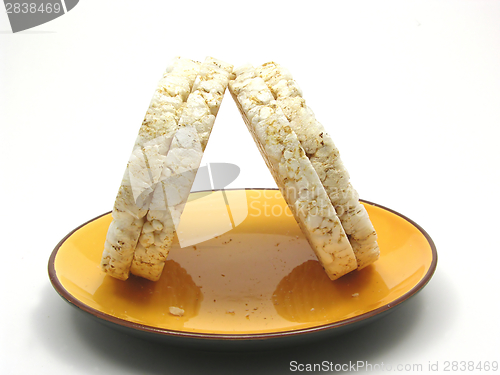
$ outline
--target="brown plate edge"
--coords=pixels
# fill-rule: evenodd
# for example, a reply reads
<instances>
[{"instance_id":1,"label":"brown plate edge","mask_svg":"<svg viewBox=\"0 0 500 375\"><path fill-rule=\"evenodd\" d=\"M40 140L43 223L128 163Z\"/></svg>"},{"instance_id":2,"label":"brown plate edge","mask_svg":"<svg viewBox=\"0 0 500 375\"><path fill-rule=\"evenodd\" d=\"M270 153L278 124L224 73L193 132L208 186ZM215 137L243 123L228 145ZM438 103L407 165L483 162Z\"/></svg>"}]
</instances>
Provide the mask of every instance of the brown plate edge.
<instances>
[{"instance_id":1,"label":"brown plate edge","mask_svg":"<svg viewBox=\"0 0 500 375\"><path fill-rule=\"evenodd\" d=\"M65 241L79 229L108 214L112 211L102 214L86 222L69 232L56 246L52 252L48 264L48 272L51 283L60 296L75 307L94 316L99 319L130 329L168 337L179 337L202 340L228 340L233 341L264 340L296 336L337 329L369 320L385 313L409 299L425 287L432 277L436 269L438 257L436 247L430 236L422 227L412 220L396 211L379 204L360 199L363 203L377 207L390 212L400 217L414 226L424 235L431 248L432 260L428 270L421 280L409 291L392 302L369 312L347 319L314 327L285 331L267 333L245 334L220 334L200 333L169 330L132 322L106 314L87 305L70 294L63 286L59 280L55 268L55 260L59 249ZM224 190L280 190L276 188L248 188L236 189L220 189ZM211 191L219 191L215 189Z\"/></svg>"}]
</instances>

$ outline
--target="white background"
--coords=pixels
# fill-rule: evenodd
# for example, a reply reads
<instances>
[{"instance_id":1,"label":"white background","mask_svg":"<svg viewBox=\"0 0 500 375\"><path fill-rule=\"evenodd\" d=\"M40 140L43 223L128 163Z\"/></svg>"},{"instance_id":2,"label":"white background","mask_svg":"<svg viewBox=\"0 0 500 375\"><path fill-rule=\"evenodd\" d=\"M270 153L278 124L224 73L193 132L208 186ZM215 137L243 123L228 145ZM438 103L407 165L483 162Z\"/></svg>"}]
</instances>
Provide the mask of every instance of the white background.
<instances>
[{"instance_id":1,"label":"white background","mask_svg":"<svg viewBox=\"0 0 500 375\"><path fill-rule=\"evenodd\" d=\"M373 364L439 364L442 371L445 361L500 361L498 311L500 206L498 202L500 153L498 149L500 118L500 1L407 2L311 1L304 2L280 1L111 1L83 0L65 16L25 32L12 35L4 8L0 7L0 195L2 205L0 374L205 374L289 374L290 361L301 363L368 361ZM438 245L439 261L435 276L420 294L389 316L362 329L321 344L280 351L235 354L195 352L161 346L117 333L79 315L52 289L46 272L49 255L60 239L78 225L111 209L131 147L157 82L170 59L178 55L199 60L210 55L237 65L275 60L290 69L301 86L310 107L332 135L361 197L397 210L423 226ZM243 172L232 187L271 187L275 185L229 96L224 100L203 161L238 163Z\"/></svg>"}]
</instances>

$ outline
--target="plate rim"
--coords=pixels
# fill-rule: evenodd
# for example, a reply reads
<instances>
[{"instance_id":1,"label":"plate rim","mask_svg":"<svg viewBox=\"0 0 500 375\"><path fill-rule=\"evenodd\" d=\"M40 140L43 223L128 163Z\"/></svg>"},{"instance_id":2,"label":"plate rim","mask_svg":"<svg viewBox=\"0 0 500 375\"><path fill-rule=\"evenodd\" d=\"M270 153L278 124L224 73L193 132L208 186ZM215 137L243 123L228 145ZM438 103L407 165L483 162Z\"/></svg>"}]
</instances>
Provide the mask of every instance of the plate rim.
<instances>
[{"instance_id":1,"label":"plate rim","mask_svg":"<svg viewBox=\"0 0 500 375\"><path fill-rule=\"evenodd\" d=\"M57 275L55 267L55 261L58 251L68 238L81 228L98 219L111 213L113 211L108 211L89 220L70 231L54 248L49 258L48 265L48 274L52 285L61 297L75 307L101 320L134 330L166 337L178 337L202 340L226 340L236 341L263 340L296 336L337 329L350 325L363 322L385 313L411 298L426 286L434 274L437 267L438 256L436 247L430 235L416 222L402 214L385 206L362 199L358 200L364 203L388 211L400 217L411 224L421 232L430 246L432 255L431 263L426 273L418 283L407 292L391 302L371 311L349 318L334 322L311 327L273 332L238 334L191 332L167 329L134 322L107 314L91 307L72 295L62 284ZM192 193L239 190L270 190L279 191L279 188L235 188L231 189L217 189L197 191Z\"/></svg>"}]
</instances>

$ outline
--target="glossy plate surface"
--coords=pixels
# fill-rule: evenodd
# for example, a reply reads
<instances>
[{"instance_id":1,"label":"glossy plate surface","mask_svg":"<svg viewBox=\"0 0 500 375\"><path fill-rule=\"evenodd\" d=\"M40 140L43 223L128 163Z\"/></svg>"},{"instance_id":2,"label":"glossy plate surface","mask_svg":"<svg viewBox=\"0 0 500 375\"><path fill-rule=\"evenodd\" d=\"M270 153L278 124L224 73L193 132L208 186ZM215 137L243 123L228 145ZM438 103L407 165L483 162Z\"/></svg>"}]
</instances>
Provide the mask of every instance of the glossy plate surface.
<instances>
[{"instance_id":1,"label":"glossy plate surface","mask_svg":"<svg viewBox=\"0 0 500 375\"><path fill-rule=\"evenodd\" d=\"M116 328L168 342L185 339L190 342L225 341L268 341L318 334L331 334L356 327L388 312L412 296L426 285L436 268L437 254L432 240L419 226L403 216L388 209L368 202L363 202L378 233L381 256L376 263L360 271L355 271L334 282L329 280L297 225L278 190L234 190L193 193L185 209L178 233L182 248L177 240L169 255L161 278L157 283L132 276L126 281L119 281L104 274L99 267L103 245L111 218L109 213L93 219L70 233L55 248L49 261L49 276L54 287L63 298L81 310ZM170 306L185 310L182 316L171 315Z\"/></svg>"}]
</instances>

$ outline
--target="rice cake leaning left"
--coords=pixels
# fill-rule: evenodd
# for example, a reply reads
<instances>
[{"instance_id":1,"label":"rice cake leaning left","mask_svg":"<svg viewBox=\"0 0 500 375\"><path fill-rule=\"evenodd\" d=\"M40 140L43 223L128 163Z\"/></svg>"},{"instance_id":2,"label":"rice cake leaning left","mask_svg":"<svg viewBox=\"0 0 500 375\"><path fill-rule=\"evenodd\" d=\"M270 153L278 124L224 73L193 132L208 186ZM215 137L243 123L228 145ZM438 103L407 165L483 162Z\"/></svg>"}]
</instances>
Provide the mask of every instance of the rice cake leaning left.
<instances>
[{"instance_id":1,"label":"rice cake leaning left","mask_svg":"<svg viewBox=\"0 0 500 375\"><path fill-rule=\"evenodd\" d=\"M187 201L192 186L226 89L232 74L233 66L220 60L208 56L201 66L189 96L186 101L178 121L179 126L172 139L171 145L167 155L163 162L160 181L156 184L149 210L139 238L130 270L133 274L156 282L160 277L174 237L175 230L179 223L181 214Z\"/></svg>"},{"instance_id":2,"label":"rice cake leaning left","mask_svg":"<svg viewBox=\"0 0 500 375\"><path fill-rule=\"evenodd\" d=\"M112 222L108 230L101 262L101 267L107 274L121 280L126 280L129 275L134 253L144 222L155 184L160 180L163 164L157 161L166 158L173 135L177 131L179 118L199 70L200 63L187 59L176 57L167 68L156 89L142 124L120 186L114 205L112 213Z\"/></svg>"}]
</instances>

